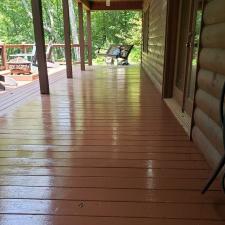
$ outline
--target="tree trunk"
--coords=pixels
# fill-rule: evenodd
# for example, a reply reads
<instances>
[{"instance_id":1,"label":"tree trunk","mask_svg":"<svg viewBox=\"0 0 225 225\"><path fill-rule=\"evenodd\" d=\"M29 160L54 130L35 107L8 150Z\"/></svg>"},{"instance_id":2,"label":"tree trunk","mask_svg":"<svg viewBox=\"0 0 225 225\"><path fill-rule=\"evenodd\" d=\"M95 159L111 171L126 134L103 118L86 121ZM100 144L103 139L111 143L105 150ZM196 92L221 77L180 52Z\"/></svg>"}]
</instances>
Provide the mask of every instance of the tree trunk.
<instances>
[{"instance_id":1,"label":"tree trunk","mask_svg":"<svg viewBox=\"0 0 225 225\"><path fill-rule=\"evenodd\" d=\"M68 0L70 11L70 23L71 27L72 41L73 44L77 44L79 43L78 36L77 27L76 20L76 16L74 10L73 0ZM74 51L75 57L78 61L80 58L79 48L74 48Z\"/></svg>"}]
</instances>

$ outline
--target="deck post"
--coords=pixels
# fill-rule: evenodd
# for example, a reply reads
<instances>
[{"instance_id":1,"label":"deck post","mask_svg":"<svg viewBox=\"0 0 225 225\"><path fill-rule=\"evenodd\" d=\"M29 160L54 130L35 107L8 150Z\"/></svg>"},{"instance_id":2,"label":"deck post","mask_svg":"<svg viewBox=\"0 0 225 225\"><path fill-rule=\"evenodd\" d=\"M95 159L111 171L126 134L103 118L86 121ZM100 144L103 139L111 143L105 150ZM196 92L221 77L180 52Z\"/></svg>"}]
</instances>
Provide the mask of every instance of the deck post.
<instances>
[{"instance_id":1,"label":"deck post","mask_svg":"<svg viewBox=\"0 0 225 225\"><path fill-rule=\"evenodd\" d=\"M92 35L91 20L91 11L89 10L86 11L87 15L87 31L88 47L88 65L91 66L92 64Z\"/></svg>"},{"instance_id":2,"label":"deck post","mask_svg":"<svg viewBox=\"0 0 225 225\"><path fill-rule=\"evenodd\" d=\"M0 46L2 50L1 55L2 61L2 65L3 69L8 69L7 66L7 58L6 47L5 43L1 43L0 41Z\"/></svg>"},{"instance_id":3,"label":"deck post","mask_svg":"<svg viewBox=\"0 0 225 225\"><path fill-rule=\"evenodd\" d=\"M33 21L34 29L34 33L36 45L36 51L38 66L40 89L41 94L49 94L49 84L47 67L46 58L45 48L44 31L43 24L42 5L42 1L40 0L31 0L32 7Z\"/></svg>"},{"instance_id":4,"label":"deck post","mask_svg":"<svg viewBox=\"0 0 225 225\"><path fill-rule=\"evenodd\" d=\"M73 77L72 70L72 63L71 46L71 33L70 24L69 11L69 7L68 0L62 0L63 6L64 29L64 33L65 49L66 66L67 70L67 78L71 78Z\"/></svg>"},{"instance_id":5,"label":"deck post","mask_svg":"<svg viewBox=\"0 0 225 225\"><path fill-rule=\"evenodd\" d=\"M85 46L84 35L83 18L83 4L80 2L78 2L78 6L79 22L79 34L80 54L81 66L81 70L84 71L85 69Z\"/></svg>"}]
</instances>

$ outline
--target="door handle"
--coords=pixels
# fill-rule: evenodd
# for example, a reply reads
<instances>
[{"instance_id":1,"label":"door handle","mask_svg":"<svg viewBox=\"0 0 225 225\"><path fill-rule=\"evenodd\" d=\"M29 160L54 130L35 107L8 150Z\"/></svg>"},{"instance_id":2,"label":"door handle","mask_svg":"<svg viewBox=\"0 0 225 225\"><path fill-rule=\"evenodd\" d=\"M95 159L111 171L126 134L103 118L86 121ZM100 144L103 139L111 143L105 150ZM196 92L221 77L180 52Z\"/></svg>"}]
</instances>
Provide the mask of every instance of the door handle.
<instances>
[{"instance_id":1,"label":"door handle","mask_svg":"<svg viewBox=\"0 0 225 225\"><path fill-rule=\"evenodd\" d=\"M187 48L191 48L192 47L192 43L191 42L187 42L186 45Z\"/></svg>"}]
</instances>

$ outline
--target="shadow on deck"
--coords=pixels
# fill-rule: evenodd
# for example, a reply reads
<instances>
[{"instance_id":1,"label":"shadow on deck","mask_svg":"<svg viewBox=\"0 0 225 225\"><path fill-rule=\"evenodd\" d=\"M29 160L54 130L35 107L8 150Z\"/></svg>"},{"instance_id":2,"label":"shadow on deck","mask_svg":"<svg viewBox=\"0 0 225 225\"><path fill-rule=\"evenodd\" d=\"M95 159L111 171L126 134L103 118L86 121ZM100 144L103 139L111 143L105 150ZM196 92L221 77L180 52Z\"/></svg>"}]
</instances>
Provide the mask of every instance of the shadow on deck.
<instances>
[{"instance_id":1,"label":"shadow on deck","mask_svg":"<svg viewBox=\"0 0 225 225\"><path fill-rule=\"evenodd\" d=\"M51 77L51 96L40 96L38 83L22 88L15 94L9 94L1 101L0 140L0 225L135 225L223 225L225 221L225 203L223 194L219 190L219 184L214 185L213 189L203 196L199 193L210 173L210 169L201 154L189 140L185 133L163 101L148 77L141 74L138 67L104 67L88 68L86 72L75 71L74 79L66 80L65 70Z\"/></svg>"}]
</instances>

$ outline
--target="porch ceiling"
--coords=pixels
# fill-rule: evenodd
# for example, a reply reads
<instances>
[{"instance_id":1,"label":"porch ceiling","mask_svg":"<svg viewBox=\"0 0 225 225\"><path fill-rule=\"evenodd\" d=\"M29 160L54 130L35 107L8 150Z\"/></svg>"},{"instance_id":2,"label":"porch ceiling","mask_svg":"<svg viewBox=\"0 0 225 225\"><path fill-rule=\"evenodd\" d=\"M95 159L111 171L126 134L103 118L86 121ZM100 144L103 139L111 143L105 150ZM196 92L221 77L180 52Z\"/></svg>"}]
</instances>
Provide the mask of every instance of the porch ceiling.
<instances>
[{"instance_id":1,"label":"porch ceiling","mask_svg":"<svg viewBox=\"0 0 225 225\"><path fill-rule=\"evenodd\" d=\"M85 5L85 7L91 10L140 10L142 9L143 1L144 0L110 0L110 7L106 6L106 0L77 0L81 2Z\"/></svg>"}]
</instances>

